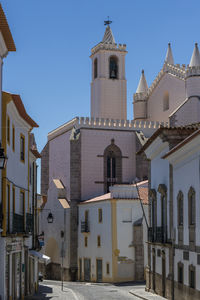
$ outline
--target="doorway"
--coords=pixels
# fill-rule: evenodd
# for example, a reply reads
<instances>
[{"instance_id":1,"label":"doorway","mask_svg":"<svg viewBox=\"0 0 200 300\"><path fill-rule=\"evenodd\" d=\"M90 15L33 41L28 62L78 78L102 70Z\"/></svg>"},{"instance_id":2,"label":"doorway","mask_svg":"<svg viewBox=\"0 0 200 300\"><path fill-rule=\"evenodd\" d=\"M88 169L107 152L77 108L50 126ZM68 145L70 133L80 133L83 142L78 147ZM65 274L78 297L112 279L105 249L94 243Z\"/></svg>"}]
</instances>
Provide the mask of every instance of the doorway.
<instances>
[{"instance_id":1,"label":"doorway","mask_svg":"<svg viewBox=\"0 0 200 300\"><path fill-rule=\"evenodd\" d=\"M96 274L97 282L102 282L102 259L97 259L96 262Z\"/></svg>"}]
</instances>

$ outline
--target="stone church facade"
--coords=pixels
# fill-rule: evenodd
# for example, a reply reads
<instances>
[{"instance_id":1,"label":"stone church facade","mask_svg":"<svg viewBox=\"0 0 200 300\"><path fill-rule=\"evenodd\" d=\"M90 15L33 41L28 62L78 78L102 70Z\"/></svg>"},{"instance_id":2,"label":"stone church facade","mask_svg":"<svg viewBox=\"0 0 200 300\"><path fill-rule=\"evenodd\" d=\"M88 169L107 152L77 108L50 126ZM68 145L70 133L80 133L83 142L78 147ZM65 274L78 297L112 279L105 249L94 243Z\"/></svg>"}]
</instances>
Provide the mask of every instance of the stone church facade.
<instances>
[{"instance_id":1,"label":"stone church facade","mask_svg":"<svg viewBox=\"0 0 200 300\"><path fill-rule=\"evenodd\" d=\"M64 253L63 262L65 279L77 279L78 211L77 206L80 202L106 193L111 185L132 183L137 177L141 180L148 178L148 163L144 156L139 158L136 153L150 136L160 127L171 121L174 113L183 104L185 97L185 66L175 65L170 44L169 46L163 67L156 78L152 85L148 88L144 73L142 73L137 90L134 96L134 113L133 120L127 120L126 109L127 98L126 93L125 59L127 53L125 44L116 44L110 27L108 24L102 41L91 50L92 69L91 98L91 118L77 117L55 129L48 134L48 141L42 152L41 179L41 193L49 196L43 212L42 223L42 229L45 233L45 244L44 251L46 255L51 256L52 263L48 267L48 277L54 279L60 279L61 252ZM53 224L47 226L47 217L50 210L54 218ZM65 209L60 203L63 198L68 200L70 209ZM62 194L54 182L57 178L60 182ZM64 230L64 237L60 233Z\"/></svg>"}]
</instances>

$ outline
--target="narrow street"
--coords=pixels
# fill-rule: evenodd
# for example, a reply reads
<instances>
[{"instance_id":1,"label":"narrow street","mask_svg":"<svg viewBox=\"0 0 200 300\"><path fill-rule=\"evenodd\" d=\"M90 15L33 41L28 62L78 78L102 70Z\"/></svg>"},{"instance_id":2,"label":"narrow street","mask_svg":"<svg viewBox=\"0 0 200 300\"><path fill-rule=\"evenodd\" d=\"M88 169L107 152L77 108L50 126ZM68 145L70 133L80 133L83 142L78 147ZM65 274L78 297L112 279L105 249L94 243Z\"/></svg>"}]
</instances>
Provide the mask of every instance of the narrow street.
<instances>
[{"instance_id":1,"label":"narrow street","mask_svg":"<svg viewBox=\"0 0 200 300\"><path fill-rule=\"evenodd\" d=\"M129 291L135 287L137 288L144 288L144 285L135 285L132 283L120 284L112 285L114 284L94 283L68 282L65 282L63 292L61 289L61 282L57 281L45 280L40 284L38 293L34 296L25 298L28 300L30 299L35 300L51 299L52 300L97 300L107 300L112 299L117 300L117 299L121 300L130 299L134 300L138 300L139 298L129 293Z\"/></svg>"}]
</instances>

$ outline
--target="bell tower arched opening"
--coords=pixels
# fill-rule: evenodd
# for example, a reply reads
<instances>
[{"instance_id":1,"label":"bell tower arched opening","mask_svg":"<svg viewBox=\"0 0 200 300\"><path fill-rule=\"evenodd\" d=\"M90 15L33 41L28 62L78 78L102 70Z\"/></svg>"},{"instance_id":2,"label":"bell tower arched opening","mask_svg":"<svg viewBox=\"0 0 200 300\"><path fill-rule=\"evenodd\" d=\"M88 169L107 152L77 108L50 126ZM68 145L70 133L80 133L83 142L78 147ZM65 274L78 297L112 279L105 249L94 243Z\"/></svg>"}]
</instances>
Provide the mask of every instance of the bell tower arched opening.
<instances>
[{"instance_id":1,"label":"bell tower arched opening","mask_svg":"<svg viewBox=\"0 0 200 300\"><path fill-rule=\"evenodd\" d=\"M112 79L117 79L118 77L118 58L115 56L110 56L109 61L109 78Z\"/></svg>"},{"instance_id":2,"label":"bell tower arched opening","mask_svg":"<svg viewBox=\"0 0 200 300\"><path fill-rule=\"evenodd\" d=\"M98 62L97 58L95 58L94 63L94 79L98 77Z\"/></svg>"}]
</instances>

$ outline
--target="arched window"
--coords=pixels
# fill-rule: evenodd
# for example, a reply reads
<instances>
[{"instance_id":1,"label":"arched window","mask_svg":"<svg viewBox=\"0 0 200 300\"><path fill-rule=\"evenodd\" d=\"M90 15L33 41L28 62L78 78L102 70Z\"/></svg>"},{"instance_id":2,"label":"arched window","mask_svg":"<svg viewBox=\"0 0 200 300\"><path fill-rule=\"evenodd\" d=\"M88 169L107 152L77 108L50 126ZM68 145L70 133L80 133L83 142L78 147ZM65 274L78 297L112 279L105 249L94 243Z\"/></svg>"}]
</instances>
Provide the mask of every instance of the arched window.
<instances>
[{"instance_id":1,"label":"arched window","mask_svg":"<svg viewBox=\"0 0 200 300\"><path fill-rule=\"evenodd\" d=\"M117 183L121 183L122 177L122 157L121 150L114 144L114 140L115 139L111 140L111 145L110 145L105 149L104 154L104 182L105 192L109 192L109 187Z\"/></svg>"},{"instance_id":2,"label":"arched window","mask_svg":"<svg viewBox=\"0 0 200 300\"><path fill-rule=\"evenodd\" d=\"M163 111L165 111L169 109L169 92L167 91L164 92L163 101Z\"/></svg>"},{"instance_id":3,"label":"arched window","mask_svg":"<svg viewBox=\"0 0 200 300\"><path fill-rule=\"evenodd\" d=\"M189 222L189 226L191 225L195 225L196 221L195 218L196 220L195 208L196 210L195 206L196 208L195 200L196 202L195 197L195 191L191 186L188 193L188 206Z\"/></svg>"},{"instance_id":4,"label":"arched window","mask_svg":"<svg viewBox=\"0 0 200 300\"><path fill-rule=\"evenodd\" d=\"M183 203L184 205L183 200L183 194L180 190L177 197L177 210L178 226L183 226L183 211L184 207Z\"/></svg>"},{"instance_id":5,"label":"arched window","mask_svg":"<svg viewBox=\"0 0 200 300\"><path fill-rule=\"evenodd\" d=\"M95 58L94 63L94 79L97 78L98 74L98 62L97 58Z\"/></svg>"},{"instance_id":6,"label":"arched window","mask_svg":"<svg viewBox=\"0 0 200 300\"><path fill-rule=\"evenodd\" d=\"M109 78L113 79L117 79L118 77L118 58L115 56L111 56L109 60Z\"/></svg>"}]
</instances>

